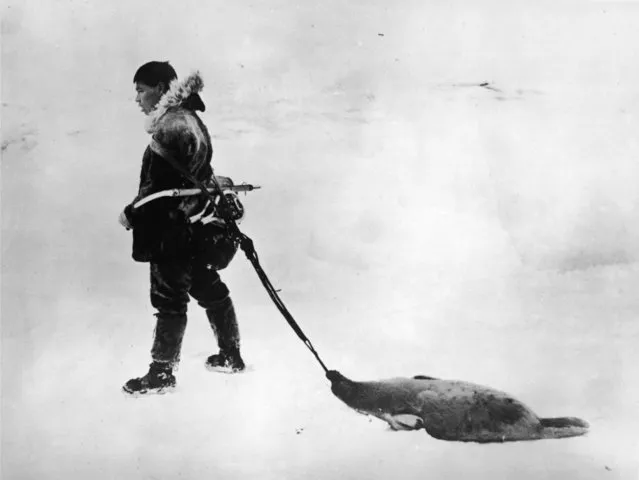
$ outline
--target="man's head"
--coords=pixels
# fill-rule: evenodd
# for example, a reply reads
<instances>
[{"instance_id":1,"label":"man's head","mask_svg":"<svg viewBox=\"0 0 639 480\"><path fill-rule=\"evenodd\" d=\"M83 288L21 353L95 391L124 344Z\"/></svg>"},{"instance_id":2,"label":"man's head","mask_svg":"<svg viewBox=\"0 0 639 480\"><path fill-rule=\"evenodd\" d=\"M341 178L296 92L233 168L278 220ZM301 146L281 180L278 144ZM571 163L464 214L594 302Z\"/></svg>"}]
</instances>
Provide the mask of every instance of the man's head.
<instances>
[{"instance_id":1,"label":"man's head","mask_svg":"<svg viewBox=\"0 0 639 480\"><path fill-rule=\"evenodd\" d=\"M141 66L134 75L133 81L135 85L137 94L136 101L145 114L149 114L155 107L162 96L169 88L170 83L177 78L177 74L169 62L164 62L152 61Z\"/></svg>"}]
</instances>

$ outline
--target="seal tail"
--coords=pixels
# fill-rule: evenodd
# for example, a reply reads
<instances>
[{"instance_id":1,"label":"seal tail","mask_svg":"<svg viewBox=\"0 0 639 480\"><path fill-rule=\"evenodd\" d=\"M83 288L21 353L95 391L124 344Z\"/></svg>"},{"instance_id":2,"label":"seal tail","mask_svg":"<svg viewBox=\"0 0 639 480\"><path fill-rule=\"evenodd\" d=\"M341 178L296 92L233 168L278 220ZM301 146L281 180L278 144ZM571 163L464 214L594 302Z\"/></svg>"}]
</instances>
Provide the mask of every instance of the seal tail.
<instances>
[{"instance_id":1,"label":"seal tail","mask_svg":"<svg viewBox=\"0 0 639 480\"><path fill-rule=\"evenodd\" d=\"M546 439L571 437L585 435L589 429L589 424L585 421L581 419L573 417L558 417L554 418L541 418L540 421L542 427L541 436L542 438Z\"/></svg>"}]
</instances>

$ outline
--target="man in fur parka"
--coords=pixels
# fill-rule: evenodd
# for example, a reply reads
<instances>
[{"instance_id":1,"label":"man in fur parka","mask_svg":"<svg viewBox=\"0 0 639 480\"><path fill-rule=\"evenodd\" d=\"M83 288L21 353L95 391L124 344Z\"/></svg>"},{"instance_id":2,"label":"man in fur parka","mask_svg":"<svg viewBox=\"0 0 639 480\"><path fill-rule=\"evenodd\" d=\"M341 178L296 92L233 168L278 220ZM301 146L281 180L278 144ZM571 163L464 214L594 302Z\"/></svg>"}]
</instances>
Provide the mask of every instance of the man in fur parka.
<instances>
[{"instance_id":1,"label":"man in fur parka","mask_svg":"<svg viewBox=\"0 0 639 480\"><path fill-rule=\"evenodd\" d=\"M129 380L122 388L129 394L162 393L174 387L176 382L173 370L178 362L187 321L187 306L190 295L203 307L218 341L219 353L210 356L206 361L208 369L235 372L245 369L239 348L239 332L233 303L227 287L217 272L226 266L237 250L237 244L218 223L205 224L190 221L207 208L207 200L203 195L160 198L135 209L136 202L153 193L169 189L194 187L166 158L174 159L199 181L208 184L212 175L212 143L207 129L196 112L206 109L199 94L204 86L199 73L192 74L182 81L178 81L176 72L168 62L149 62L138 69L133 80L137 92L136 101L147 116L146 129L152 138L143 155L138 195L122 212L119 221L125 228L133 230L133 258L137 261L150 263L151 304L157 311L149 371L142 377Z\"/></svg>"}]
</instances>

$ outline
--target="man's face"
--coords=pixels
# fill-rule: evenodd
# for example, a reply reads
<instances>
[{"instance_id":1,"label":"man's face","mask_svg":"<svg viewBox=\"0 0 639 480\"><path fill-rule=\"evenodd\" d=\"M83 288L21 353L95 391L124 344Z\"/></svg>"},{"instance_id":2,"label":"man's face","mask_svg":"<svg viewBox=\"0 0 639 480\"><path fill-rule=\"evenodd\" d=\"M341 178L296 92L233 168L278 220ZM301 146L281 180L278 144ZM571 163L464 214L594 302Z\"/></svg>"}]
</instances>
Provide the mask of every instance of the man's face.
<instances>
[{"instance_id":1,"label":"man's face","mask_svg":"<svg viewBox=\"0 0 639 480\"><path fill-rule=\"evenodd\" d=\"M137 94L136 97L136 101L143 112L148 115L152 111L154 110L163 93L163 87L162 82L155 87L151 87L143 83L137 82L135 86Z\"/></svg>"}]
</instances>

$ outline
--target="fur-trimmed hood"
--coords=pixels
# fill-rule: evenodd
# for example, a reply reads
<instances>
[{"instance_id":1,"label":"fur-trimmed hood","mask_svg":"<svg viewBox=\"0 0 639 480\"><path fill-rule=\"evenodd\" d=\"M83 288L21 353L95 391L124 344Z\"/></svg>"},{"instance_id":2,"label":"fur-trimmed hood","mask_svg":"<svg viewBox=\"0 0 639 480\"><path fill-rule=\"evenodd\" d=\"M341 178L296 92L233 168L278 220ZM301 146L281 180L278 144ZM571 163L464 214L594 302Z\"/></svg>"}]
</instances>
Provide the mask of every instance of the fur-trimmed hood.
<instances>
[{"instance_id":1,"label":"fur-trimmed hood","mask_svg":"<svg viewBox=\"0 0 639 480\"><path fill-rule=\"evenodd\" d=\"M195 71L181 81L178 79L172 81L167 92L161 97L155 109L149 113L145 126L148 133L153 133L157 130L161 120L170 109L183 108L195 111L205 111L205 106L199 94L203 90L204 84L202 77L199 71Z\"/></svg>"}]
</instances>

